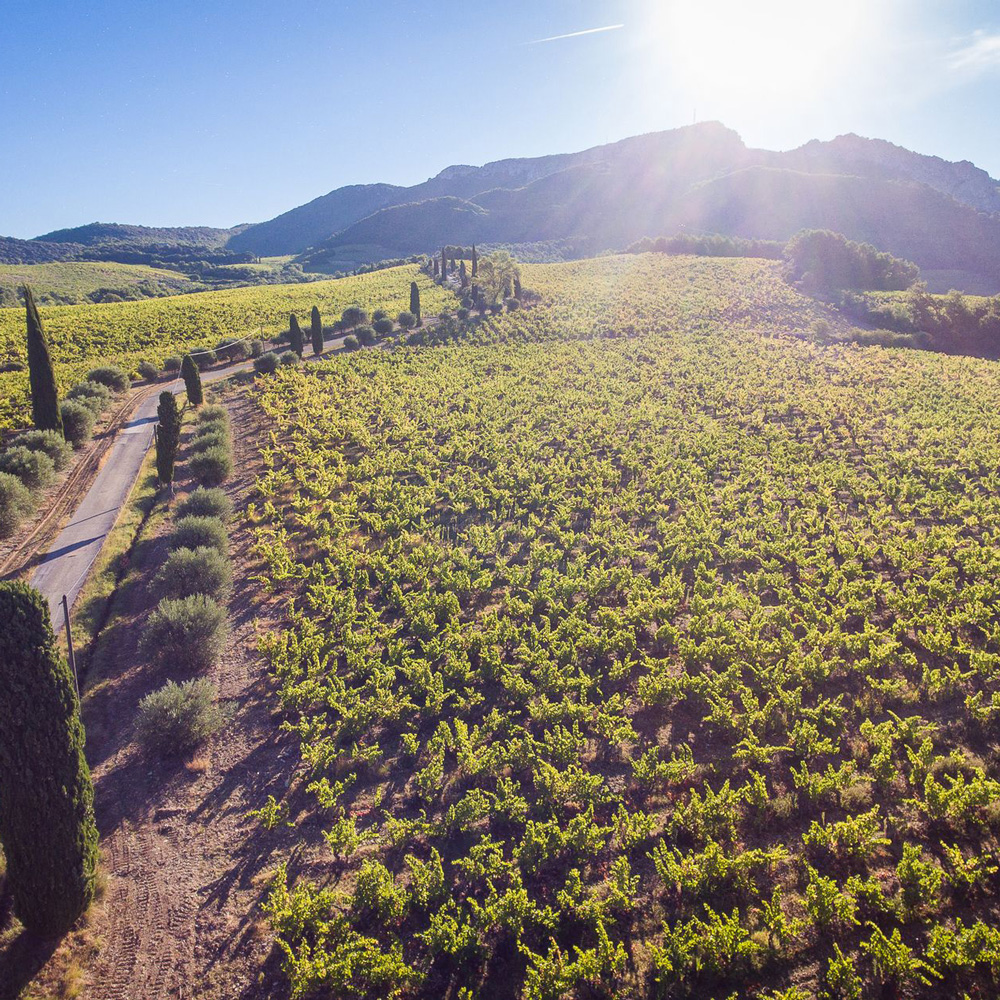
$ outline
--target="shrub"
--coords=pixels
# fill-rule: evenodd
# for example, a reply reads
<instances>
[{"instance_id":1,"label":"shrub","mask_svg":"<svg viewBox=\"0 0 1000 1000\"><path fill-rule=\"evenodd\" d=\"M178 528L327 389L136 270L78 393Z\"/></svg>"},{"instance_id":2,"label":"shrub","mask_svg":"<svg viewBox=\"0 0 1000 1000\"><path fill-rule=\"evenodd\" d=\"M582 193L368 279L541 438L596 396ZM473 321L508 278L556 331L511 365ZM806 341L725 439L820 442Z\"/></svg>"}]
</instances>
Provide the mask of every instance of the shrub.
<instances>
[{"instance_id":1,"label":"shrub","mask_svg":"<svg viewBox=\"0 0 1000 1000\"><path fill-rule=\"evenodd\" d=\"M104 365L91 370L86 376L86 381L98 383L105 386L113 392L119 392L128 389L130 385L130 379L123 369L114 365Z\"/></svg>"},{"instance_id":2,"label":"shrub","mask_svg":"<svg viewBox=\"0 0 1000 1000\"><path fill-rule=\"evenodd\" d=\"M221 653L226 643L227 631L225 610L215 601L203 594L178 599L164 598L149 618L142 642L142 651L149 657L165 664L178 665L184 669L197 670L208 669Z\"/></svg>"},{"instance_id":3,"label":"shrub","mask_svg":"<svg viewBox=\"0 0 1000 1000\"><path fill-rule=\"evenodd\" d=\"M159 370L156 366L149 362L143 361L138 364L137 370L140 377L148 381L153 381L157 379L159 375Z\"/></svg>"},{"instance_id":4,"label":"shrub","mask_svg":"<svg viewBox=\"0 0 1000 1000\"><path fill-rule=\"evenodd\" d=\"M300 356L295 350L286 350L279 357L280 364L288 366L294 366L299 362Z\"/></svg>"},{"instance_id":5,"label":"shrub","mask_svg":"<svg viewBox=\"0 0 1000 1000\"><path fill-rule=\"evenodd\" d=\"M219 404L211 404L205 406L198 412L196 420L197 425L201 427L206 424L215 423L222 423L228 426L229 422L229 414L225 407Z\"/></svg>"},{"instance_id":6,"label":"shrub","mask_svg":"<svg viewBox=\"0 0 1000 1000\"><path fill-rule=\"evenodd\" d=\"M218 361L217 353L212 349L206 348L192 354L191 358L198 370L203 370L210 367Z\"/></svg>"},{"instance_id":7,"label":"shrub","mask_svg":"<svg viewBox=\"0 0 1000 1000\"><path fill-rule=\"evenodd\" d=\"M368 322L368 313L363 309L356 306L352 306L345 309L342 314L341 322L345 328L354 328Z\"/></svg>"},{"instance_id":8,"label":"shrub","mask_svg":"<svg viewBox=\"0 0 1000 1000\"><path fill-rule=\"evenodd\" d=\"M232 572L229 561L225 556L214 548L202 547L195 549L182 548L174 550L169 556L157 575L154 582L158 597L181 598L202 594L224 602L229 597L232 586Z\"/></svg>"},{"instance_id":9,"label":"shrub","mask_svg":"<svg viewBox=\"0 0 1000 1000\"><path fill-rule=\"evenodd\" d=\"M416 326L416 318L413 313L405 309L404 311L400 312L397 318L397 323L404 331L408 331L412 329Z\"/></svg>"},{"instance_id":10,"label":"shrub","mask_svg":"<svg viewBox=\"0 0 1000 1000\"><path fill-rule=\"evenodd\" d=\"M70 388L66 398L76 400L89 408L95 415L101 413L111 401L111 391L101 383L91 381L87 381Z\"/></svg>"},{"instance_id":11,"label":"shrub","mask_svg":"<svg viewBox=\"0 0 1000 1000\"><path fill-rule=\"evenodd\" d=\"M196 455L192 456L188 463L192 473L204 486L217 486L226 480L233 472L233 460L230 448L217 445Z\"/></svg>"},{"instance_id":12,"label":"shrub","mask_svg":"<svg viewBox=\"0 0 1000 1000\"><path fill-rule=\"evenodd\" d=\"M176 522L170 543L170 549L210 547L223 554L227 554L229 545L226 529L222 521L215 517L190 515L179 518Z\"/></svg>"},{"instance_id":13,"label":"shrub","mask_svg":"<svg viewBox=\"0 0 1000 1000\"><path fill-rule=\"evenodd\" d=\"M27 488L32 490L44 488L51 482L55 475L55 467L51 458L44 452L30 450L22 446L15 445L0 454L0 472L13 475L22 481Z\"/></svg>"},{"instance_id":14,"label":"shrub","mask_svg":"<svg viewBox=\"0 0 1000 1000\"><path fill-rule=\"evenodd\" d=\"M14 439L13 444L34 451L39 451L48 455L57 471L63 469L68 463L72 453L72 448L60 432L54 431L29 430L20 434Z\"/></svg>"},{"instance_id":15,"label":"shrub","mask_svg":"<svg viewBox=\"0 0 1000 1000\"><path fill-rule=\"evenodd\" d=\"M360 345L357 337L352 334L344 338L344 349L350 351L357 350Z\"/></svg>"},{"instance_id":16,"label":"shrub","mask_svg":"<svg viewBox=\"0 0 1000 1000\"><path fill-rule=\"evenodd\" d=\"M461 322L465 322L469 319L470 313L470 309L464 306L458 309L456 313L457 319Z\"/></svg>"},{"instance_id":17,"label":"shrub","mask_svg":"<svg viewBox=\"0 0 1000 1000\"><path fill-rule=\"evenodd\" d=\"M77 449L89 440L92 434L95 421L95 415L93 411L81 402L75 399L67 399L62 402L60 409L64 427L65 438Z\"/></svg>"},{"instance_id":18,"label":"shrub","mask_svg":"<svg viewBox=\"0 0 1000 1000\"><path fill-rule=\"evenodd\" d=\"M181 357L177 356L169 356L164 360L163 367L165 372L179 372L182 361Z\"/></svg>"},{"instance_id":19,"label":"shrub","mask_svg":"<svg viewBox=\"0 0 1000 1000\"><path fill-rule=\"evenodd\" d=\"M249 341L249 353L252 358L259 358L264 352L264 344L262 340L258 338L254 338Z\"/></svg>"},{"instance_id":20,"label":"shrub","mask_svg":"<svg viewBox=\"0 0 1000 1000\"><path fill-rule=\"evenodd\" d=\"M189 455L194 456L216 447L229 448L229 436L227 430L222 426L210 424L198 432L188 445Z\"/></svg>"},{"instance_id":21,"label":"shrub","mask_svg":"<svg viewBox=\"0 0 1000 1000\"><path fill-rule=\"evenodd\" d=\"M233 516L233 505L222 489L198 487L178 504L175 513L176 518L182 518L190 516L217 518L222 521L227 521Z\"/></svg>"},{"instance_id":22,"label":"shrub","mask_svg":"<svg viewBox=\"0 0 1000 1000\"><path fill-rule=\"evenodd\" d=\"M275 352L269 351L256 358L254 362L254 370L260 374L272 374L277 370L279 363L279 357Z\"/></svg>"},{"instance_id":23,"label":"shrub","mask_svg":"<svg viewBox=\"0 0 1000 1000\"><path fill-rule=\"evenodd\" d=\"M521 306L520 300L512 296L505 299L504 304L508 312L513 312L519 310Z\"/></svg>"},{"instance_id":24,"label":"shrub","mask_svg":"<svg viewBox=\"0 0 1000 1000\"><path fill-rule=\"evenodd\" d=\"M357 328L356 333L356 337L361 344L370 346L376 342L376 333L372 326L366 325L362 325Z\"/></svg>"},{"instance_id":25,"label":"shrub","mask_svg":"<svg viewBox=\"0 0 1000 1000\"><path fill-rule=\"evenodd\" d=\"M389 318L387 312L382 309L378 309L372 312L371 319L373 324L384 319Z\"/></svg>"},{"instance_id":26,"label":"shrub","mask_svg":"<svg viewBox=\"0 0 1000 1000\"><path fill-rule=\"evenodd\" d=\"M392 333L394 327L393 320L383 317L374 320L372 328L376 334L382 337L386 336Z\"/></svg>"},{"instance_id":27,"label":"shrub","mask_svg":"<svg viewBox=\"0 0 1000 1000\"><path fill-rule=\"evenodd\" d=\"M0 538L7 538L15 532L22 519L33 512L34 506L30 492L19 478L8 473L0 472Z\"/></svg>"},{"instance_id":28,"label":"shrub","mask_svg":"<svg viewBox=\"0 0 1000 1000\"><path fill-rule=\"evenodd\" d=\"M179 684L170 681L141 700L136 725L136 734L139 740L150 749L166 754L179 753L192 748L218 731L223 722L222 712L215 703L217 691L214 685L205 678L196 678Z\"/></svg>"}]
</instances>

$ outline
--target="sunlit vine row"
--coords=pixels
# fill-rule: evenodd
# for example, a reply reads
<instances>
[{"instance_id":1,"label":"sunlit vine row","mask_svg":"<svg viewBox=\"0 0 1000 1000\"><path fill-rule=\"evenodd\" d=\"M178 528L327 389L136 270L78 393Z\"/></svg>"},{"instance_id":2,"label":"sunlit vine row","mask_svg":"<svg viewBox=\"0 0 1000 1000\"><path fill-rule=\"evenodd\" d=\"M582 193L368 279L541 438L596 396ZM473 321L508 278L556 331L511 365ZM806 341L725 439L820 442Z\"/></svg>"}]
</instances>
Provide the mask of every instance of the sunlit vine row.
<instances>
[{"instance_id":1,"label":"sunlit vine row","mask_svg":"<svg viewBox=\"0 0 1000 1000\"><path fill-rule=\"evenodd\" d=\"M526 268L542 306L488 321L472 336L492 343L368 353L269 380L257 398L275 425L254 511L262 585L288 595L291 626L265 638L288 727L301 740L301 779L284 805L307 853L280 870L266 902L293 992L342 996L727 997L995 996L1000 979L1000 786L995 745L1000 732L1000 372L992 363L852 346L821 346L801 336L818 315L764 264L641 258Z\"/></svg>"},{"instance_id":2,"label":"sunlit vine row","mask_svg":"<svg viewBox=\"0 0 1000 1000\"><path fill-rule=\"evenodd\" d=\"M315 304L327 322L333 322L348 305L357 304L369 310L381 308L393 315L409 307L409 283L416 278L421 287L423 312L430 314L455 305L454 294L435 285L413 264L346 278L305 284L257 286L110 304L43 307L41 313L60 385L67 388L97 363L118 363L130 371L142 360L160 363L166 356L199 346L212 346L221 339L254 335L273 336L287 329L289 313L297 312L304 321ZM27 371L0 372L0 430L22 425L29 418ZM25 362L25 311L13 308L0 309L0 362Z\"/></svg>"}]
</instances>

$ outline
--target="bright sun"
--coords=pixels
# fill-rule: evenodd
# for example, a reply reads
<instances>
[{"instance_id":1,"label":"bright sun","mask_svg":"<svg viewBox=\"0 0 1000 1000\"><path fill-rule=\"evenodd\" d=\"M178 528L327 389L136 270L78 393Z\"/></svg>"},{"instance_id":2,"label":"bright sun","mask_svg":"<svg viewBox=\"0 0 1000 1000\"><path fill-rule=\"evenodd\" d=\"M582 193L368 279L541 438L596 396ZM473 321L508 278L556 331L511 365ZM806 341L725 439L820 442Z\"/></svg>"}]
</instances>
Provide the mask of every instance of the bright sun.
<instances>
[{"instance_id":1,"label":"bright sun","mask_svg":"<svg viewBox=\"0 0 1000 1000\"><path fill-rule=\"evenodd\" d=\"M661 0L654 2L652 33L658 48L668 58L670 75L692 98L706 103L705 112L762 102L807 103L851 72L851 63L859 44L872 37L877 4L871 0Z\"/></svg>"}]
</instances>

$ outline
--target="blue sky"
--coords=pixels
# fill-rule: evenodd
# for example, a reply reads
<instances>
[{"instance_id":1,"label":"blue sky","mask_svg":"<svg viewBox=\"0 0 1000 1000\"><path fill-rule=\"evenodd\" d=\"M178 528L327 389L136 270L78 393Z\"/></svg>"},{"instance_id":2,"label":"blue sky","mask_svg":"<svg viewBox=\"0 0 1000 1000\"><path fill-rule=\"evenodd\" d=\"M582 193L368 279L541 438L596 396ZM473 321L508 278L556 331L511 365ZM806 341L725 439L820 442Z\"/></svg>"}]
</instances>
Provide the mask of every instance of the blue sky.
<instances>
[{"instance_id":1,"label":"blue sky","mask_svg":"<svg viewBox=\"0 0 1000 1000\"><path fill-rule=\"evenodd\" d=\"M635 134L716 118L739 131L749 145L783 149L852 130L951 159L969 159L1000 177L1000 4L978 0L564 0L408 3L391 0L172 0L168 3L115 0L4 0L0 38L0 94L5 134L0 150L0 235L27 237L92 221L221 226L264 220L343 184L380 181L410 185L451 164L580 149Z\"/></svg>"}]
</instances>

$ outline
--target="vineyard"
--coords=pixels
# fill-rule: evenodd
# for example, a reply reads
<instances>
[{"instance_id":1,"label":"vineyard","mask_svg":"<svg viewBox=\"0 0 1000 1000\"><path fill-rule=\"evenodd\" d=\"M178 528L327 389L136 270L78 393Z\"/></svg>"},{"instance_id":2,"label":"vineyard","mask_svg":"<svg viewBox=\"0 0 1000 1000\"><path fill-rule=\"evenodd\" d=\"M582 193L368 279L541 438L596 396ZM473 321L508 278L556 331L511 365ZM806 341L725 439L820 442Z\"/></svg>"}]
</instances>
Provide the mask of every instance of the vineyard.
<instances>
[{"instance_id":1,"label":"vineyard","mask_svg":"<svg viewBox=\"0 0 1000 1000\"><path fill-rule=\"evenodd\" d=\"M306 317L314 304L330 323L349 305L383 309L394 314L409 307L409 283L416 278L421 285L423 311L428 315L455 301L453 295L433 285L413 264L348 278L304 284L257 286L131 302L41 308L42 315L61 388L68 387L96 363L116 363L132 371L140 361L162 362L165 356L200 346L211 346L222 338L255 335L273 336L286 329L291 311ZM27 371L7 371L0 374L0 430L23 425L27 416ZM25 361L24 310L13 308L0 310L0 362L16 363Z\"/></svg>"},{"instance_id":2,"label":"vineyard","mask_svg":"<svg viewBox=\"0 0 1000 1000\"><path fill-rule=\"evenodd\" d=\"M855 998L880 996L995 997L1000 981L1000 803L996 743L1000 733L1000 371L991 362L817 342L807 334L822 314L782 283L771 263L636 256L524 268L525 284L543 294L542 306L489 319L454 346L363 353L276 376L256 391L275 428L253 510L262 585L288 597L290 626L262 640L279 685L285 724L301 740L301 783L259 815L264 826L294 825L306 853L278 871L265 902L293 995L471 997Z\"/></svg>"}]
</instances>

